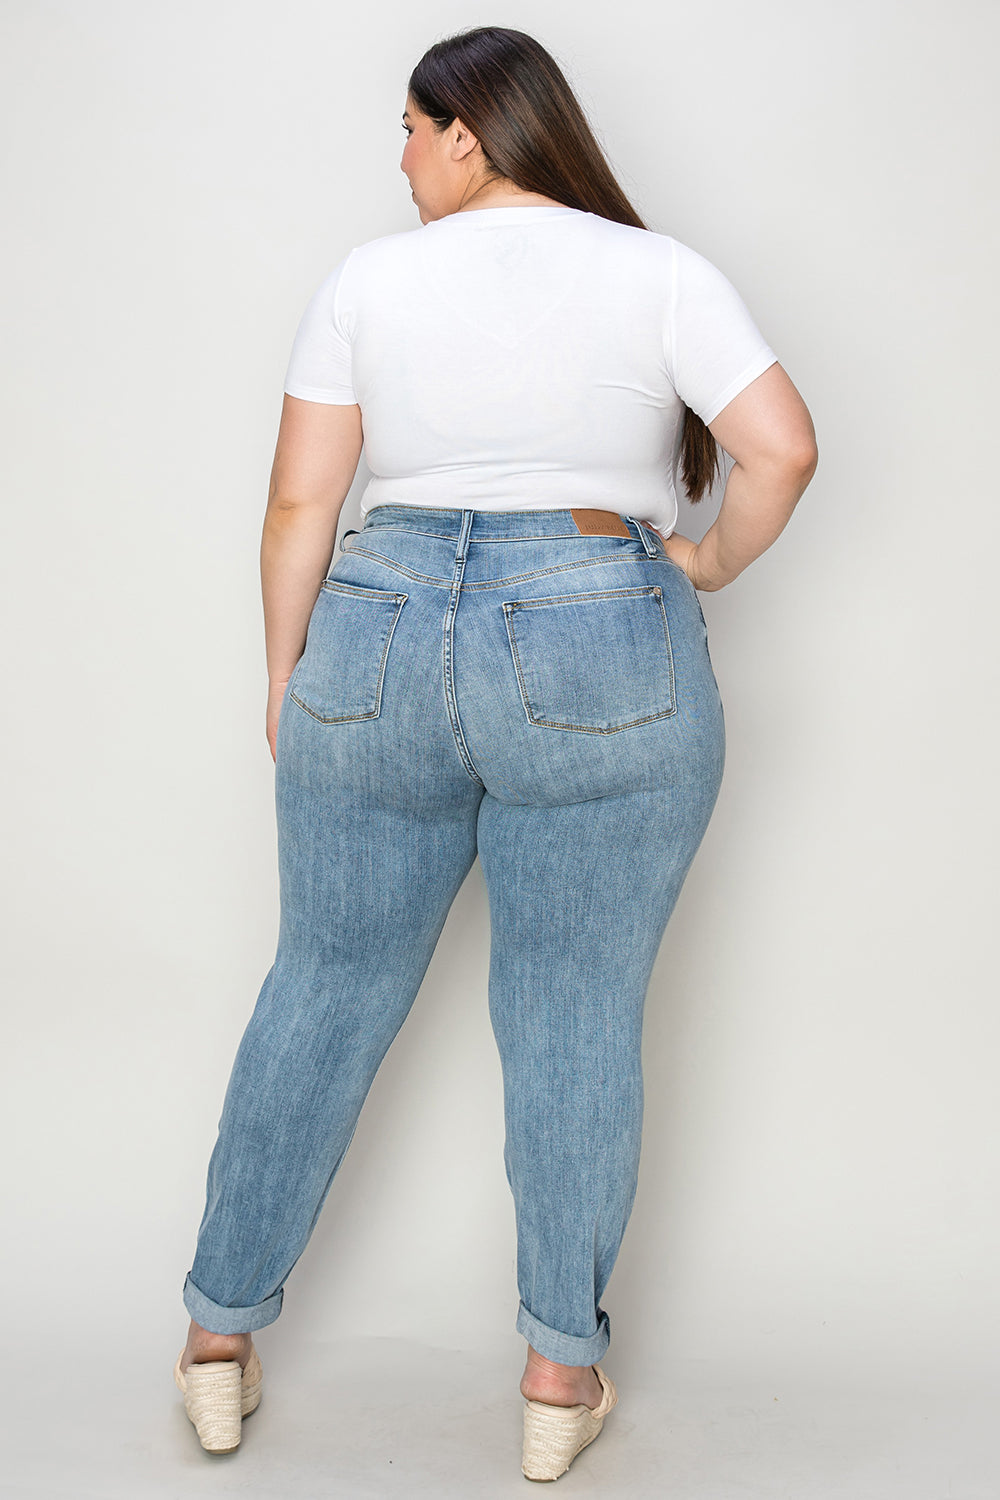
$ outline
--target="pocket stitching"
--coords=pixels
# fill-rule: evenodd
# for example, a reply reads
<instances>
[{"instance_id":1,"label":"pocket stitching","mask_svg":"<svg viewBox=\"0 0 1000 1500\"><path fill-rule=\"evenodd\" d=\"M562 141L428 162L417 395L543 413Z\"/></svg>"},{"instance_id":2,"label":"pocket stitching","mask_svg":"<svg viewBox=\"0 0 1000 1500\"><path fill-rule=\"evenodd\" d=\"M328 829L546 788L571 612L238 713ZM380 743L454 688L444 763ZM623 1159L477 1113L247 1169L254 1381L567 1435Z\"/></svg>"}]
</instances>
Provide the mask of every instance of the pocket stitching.
<instances>
[{"instance_id":1,"label":"pocket stitching","mask_svg":"<svg viewBox=\"0 0 1000 1500\"><path fill-rule=\"evenodd\" d=\"M321 589L330 592L338 592L366 598L374 596L378 598L405 602L408 596L392 590L382 589L372 586L351 585L341 580L328 577L322 581Z\"/></svg>"},{"instance_id":2,"label":"pocket stitching","mask_svg":"<svg viewBox=\"0 0 1000 1500\"><path fill-rule=\"evenodd\" d=\"M335 715L321 715L293 691L305 657L305 652L296 667L288 684L288 695L300 708L317 722L326 724L364 721L377 718L381 711L383 684L390 644L403 607L409 596L392 591L365 587L357 587L326 579L320 587L328 592L341 592L360 597L380 596L382 600L394 600L397 605L391 620L381 654L376 682L375 706L373 710L357 714Z\"/></svg>"},{"instance_id":3,"label":"pocket stitching","mask_svg":"<svg viewBox=\"0 0 1000 1500\"><path fill-rule=\"evenodd\" d=\"M522 703L529 723L538 727L549 727L568 731L606 735L672 716L678 712L672 646L661 590L658 585L645 586L541 597L532 599L502 601L507 636L512 655ZM669 708L617 725L605 727L558 723L538 717L532 709L513 627L513 609L576 603L583 600L654 595L659 605L666 649Z\"/></svg>"}]
</instances>

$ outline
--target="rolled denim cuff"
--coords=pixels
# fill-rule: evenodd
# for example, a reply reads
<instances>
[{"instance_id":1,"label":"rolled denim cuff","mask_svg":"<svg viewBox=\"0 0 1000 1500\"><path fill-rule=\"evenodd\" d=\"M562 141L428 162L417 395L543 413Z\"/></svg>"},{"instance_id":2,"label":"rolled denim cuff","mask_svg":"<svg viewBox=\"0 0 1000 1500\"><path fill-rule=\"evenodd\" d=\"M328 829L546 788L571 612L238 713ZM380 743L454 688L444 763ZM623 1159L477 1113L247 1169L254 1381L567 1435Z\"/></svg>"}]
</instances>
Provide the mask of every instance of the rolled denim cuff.
<instances>
[{"instance_id":1,"label":"rolled denim cuff","mask_svg":"<svg viewBox=\"0 0 1000 1500\"><path fill-rule=\"evenodd\" d=\"M232 1334L256 1331L275 1321L280 1315L283 1297L283 1287L263 1301L250 1307L228 1307L215 1303L196 1287L188 1272L183 1287L182 1296L185 1307L193 1319L208 1331L220 1334Z\"/></svg>"},{"instance_id":2,"label":"rolled denim cuff","mask_svg":"<svg viewBox=\"0 0 1000 1500\"><path fill-rule=\"evenodd\" d=\"M580 1366L593 1365L606 1353L610 1343L610 1322L608 1316L602 1309L598 1309L597 1329L593 1335L582 1337L566 1334L548 1326L532 1315L521 1300L516 1320L516 1329L540 1355L557 1363Z\"/></svg>"}]
</instances>

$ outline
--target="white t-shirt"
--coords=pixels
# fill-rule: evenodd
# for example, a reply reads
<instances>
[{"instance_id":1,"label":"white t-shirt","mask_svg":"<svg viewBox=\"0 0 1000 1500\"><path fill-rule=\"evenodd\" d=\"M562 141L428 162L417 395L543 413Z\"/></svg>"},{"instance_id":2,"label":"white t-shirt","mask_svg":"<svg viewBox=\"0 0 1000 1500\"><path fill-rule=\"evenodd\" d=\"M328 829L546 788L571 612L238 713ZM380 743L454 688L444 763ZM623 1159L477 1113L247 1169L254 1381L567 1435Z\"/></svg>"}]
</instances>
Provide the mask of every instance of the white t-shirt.
<instances>
[{"instance_id":1,"label":"white t-shirt","mask_svg":"<svg viewBox=\"0 0 1000 1500\"><path fill-rule=\"evenodd\" d=\"M360 404L366 463L372 476L361 498L361 515L382 502L495 510L597 506L650 522L667 535L677 522L675 487L685 402L707 423L776 359L737 291L714 264L673 238L568 207L512 206L463 211L357 246L328 274L309 301L294 339L283 390L293 396L321 403Z\"/></svg>"}]
</instances>

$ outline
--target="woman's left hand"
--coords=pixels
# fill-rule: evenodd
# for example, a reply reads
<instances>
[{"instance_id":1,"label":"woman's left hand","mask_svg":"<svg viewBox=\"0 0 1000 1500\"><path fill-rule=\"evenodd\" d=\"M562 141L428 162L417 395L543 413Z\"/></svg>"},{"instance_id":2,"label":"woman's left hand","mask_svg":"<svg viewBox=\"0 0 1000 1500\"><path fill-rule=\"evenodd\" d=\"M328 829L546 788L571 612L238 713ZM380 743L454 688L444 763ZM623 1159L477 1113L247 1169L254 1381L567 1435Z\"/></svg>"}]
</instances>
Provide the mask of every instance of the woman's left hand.
<instances>
[{"instance_id":1,"label":"woman's left hand","mask_svg":"<svg viewBox=\"0 0 1000 1500\"><path fill-rule=\"evenodd\" d=\"M663 536L656 527L652 527L663 543L664 549L668 558L683 569L694 586L698 589L697 558L698 543L673 531L669 536Z\"/></svg>"}]
</instances>

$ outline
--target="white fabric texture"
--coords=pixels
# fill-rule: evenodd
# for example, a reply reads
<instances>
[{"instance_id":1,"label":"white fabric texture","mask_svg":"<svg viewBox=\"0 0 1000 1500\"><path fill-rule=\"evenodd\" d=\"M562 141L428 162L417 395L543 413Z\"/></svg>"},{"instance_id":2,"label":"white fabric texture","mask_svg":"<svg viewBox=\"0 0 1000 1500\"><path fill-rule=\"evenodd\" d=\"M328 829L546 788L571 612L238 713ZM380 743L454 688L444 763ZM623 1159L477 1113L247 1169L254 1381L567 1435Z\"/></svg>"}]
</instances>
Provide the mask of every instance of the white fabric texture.
<instances>
[{"instance_id":1,"label":"white fabric texture","mask_svg":"<svg viewBox=\"0 0 1000 1500\"><path fill-rule=\"evenodd\" d=\"M361 498L361 514L382 503L497 509L603 507L650 522L668 535L677 520L676 488L684 403L710 423L733 398L777 359L733 285L710 261L675 239L571 208L543 206L470 209L356 246L324 279L305 308L292 347L283 390L294 397L327 404L360 404L369 481Z\"/></svg>"}]
</instances>

